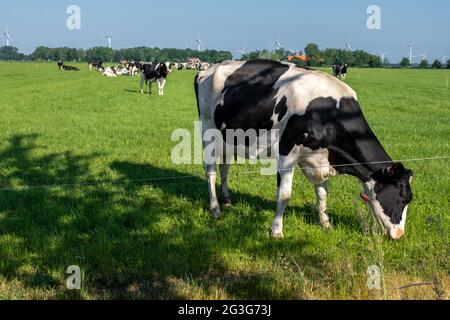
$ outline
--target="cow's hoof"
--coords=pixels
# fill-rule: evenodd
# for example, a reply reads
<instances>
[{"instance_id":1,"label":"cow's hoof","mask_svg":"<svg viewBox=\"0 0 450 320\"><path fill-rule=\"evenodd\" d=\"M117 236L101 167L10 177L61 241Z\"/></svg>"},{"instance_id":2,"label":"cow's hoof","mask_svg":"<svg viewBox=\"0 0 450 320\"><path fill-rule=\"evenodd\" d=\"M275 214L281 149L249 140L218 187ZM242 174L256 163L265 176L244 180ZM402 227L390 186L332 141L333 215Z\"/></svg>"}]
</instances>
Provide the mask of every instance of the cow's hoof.
<instances>
[{"instance_id":1,"label":"cow's hoof","mask_svg":"<svg viewBox=\"0 0 450 320\"><path fill-rule=\"evenodd\" d=\"M273 239L283 239L284 236L282 230L274 230L272 227L271 230L270 234Z\"/></svg>"},{"instance_id":2,"label":"cow's hoof","mask_svg":"<svg viewBox=\"0 0 450 320\"><path fill-rule=\"evenodd\" d=\"M228 208L232 208L232 203L230 202L226 202L222 203L223 208L228 209Z\"/></svg>"},{"instance_id":3,"label":"cow's hoof","mask_svg":"<svg viewBox=\"0 0 450 320\"><path fill-rule=\"evenodd\" d=\"M222 215L222 214L219 207L215 208L211 208L210 211L213 216L217 219L219 219Z\"/></svg>"},{"instance_id":4,"label":"cow's hoof","mask_svg":"<svg viewBox=\"0 0 450 320\"><path fill-rule=\"evenodd\" d=\"M322 222L321 220L320 224L323 229L327 231L333 228L332 227L332 226L330 222L328 221L324 221Z\"/></svg>"},{"instance_id":5,"label":"cow's hoof","mask_svg":"<svg viewBox=\"0 0 450 320\"><path fill-rule=\"evenodd\" d=\"M319 213L319 224L323 229L327 231L333 228L328 216L326 216L322 217Z\"/></svg>"},{"instance_id":6,"label":"cow's hoof","mask_svg":"<svg viewBox=\"0 0 450 320\"><path fill-rule=\"evenodd\" d=\"M232 203L230 198L229 197L225 197L220 200L221 202L222 207L225 208L230 208L232 207Z\"/></svg>"}]
</instances>

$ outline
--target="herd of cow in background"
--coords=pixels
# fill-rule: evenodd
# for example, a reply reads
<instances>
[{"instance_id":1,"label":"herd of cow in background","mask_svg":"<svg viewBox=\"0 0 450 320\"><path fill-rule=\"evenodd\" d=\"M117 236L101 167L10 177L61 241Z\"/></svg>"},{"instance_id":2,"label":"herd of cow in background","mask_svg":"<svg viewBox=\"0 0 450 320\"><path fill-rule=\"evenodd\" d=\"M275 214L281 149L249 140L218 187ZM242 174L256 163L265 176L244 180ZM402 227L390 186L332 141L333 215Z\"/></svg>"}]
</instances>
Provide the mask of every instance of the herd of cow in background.
<instances>
[{"instance_id":1,"label":"herd of cow in background","mask_svg":"<svg viewBox=\"0 0 450 320\"><path fill-rule=\"evenodd\" d=\"M102 75L106 77L129 76L134 77L140 74L141 78L141 93L144 93L144 87L148 83L150 95L152 92L152 84L155 80L158 83L159 95L164 95L164 88L168 74L176 70L190 70L207 71L212 65L197 58L189 58L186 63L164 62L166 63L154 62L147 62L122 60L119 65L107 67L103 67L103 61L99 60L89 62L89 71L95 70L102 73ZM346 64L336 64L338 63L332 65L333 76L345 79L347 75L348 65ZM63 71L79 71L81 70L77 67L65 65L64 61L58 61L58 68Z\"/></svg>"},{"instance_id":2,"label":"herd of cow in background","mask_svg":"<svg viewBox=\"0 0 450 320\"><path fill-rule=\"evenodd\" d=\"M152 84L155 80L158 83L159 95L164 95L164 88L168 74L175 70L194 70L203 71L208 70L212 65L197 58L190 58L184 63L167 62L163 63L157 62L147 62L122 60L119 65L107 67L103 66L103 61L101 60L90 61L88 65L90 71L95 70L99 72L106 77L129 76L134 77L140 74L141 80L141 93L144 93L144 87L148 83L150 95L152 92ZM69 66L60 60L57 64L59 69L63 71L80 71L79 67Z\"/></svg>"}]
</instances>

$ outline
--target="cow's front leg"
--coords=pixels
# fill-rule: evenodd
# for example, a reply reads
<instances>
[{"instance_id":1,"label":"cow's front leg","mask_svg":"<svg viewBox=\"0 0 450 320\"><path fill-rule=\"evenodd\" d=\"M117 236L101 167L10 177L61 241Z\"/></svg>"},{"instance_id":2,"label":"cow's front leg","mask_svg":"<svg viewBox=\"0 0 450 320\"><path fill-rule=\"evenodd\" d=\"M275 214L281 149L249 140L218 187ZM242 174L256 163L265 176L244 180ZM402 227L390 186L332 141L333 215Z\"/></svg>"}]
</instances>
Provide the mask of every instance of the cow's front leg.
<instances>
[{"instance_id":1,"label":"cow's front leg","mask_svg":"<svg viewBox=\"0 0 450 320\"><path fill-rule=\"evenodd\" d=\"M164 95L164 88L166 80L167 79L161 78L163 79L158 79L158 85L159 91L159 95L162 96Z\"/></svg>"},{"instance_id":2,"label":"cow's front leg","mask_svg":"<svg viewBox=\"0 0 450 320\"><path fill-rule=\"evenodd\" d=\"M205 169L208 181L209 192L210 198L210 212L213 214L215 218L220 218L221 214L219 203L217 198L216 189L216 183L217 177L216 164L212 164L214 165L205 165Z\"/></svg>"},{"instance_id":3,"label":"cow's front leg","mask_svg":"<svg viewBox=\"0 0 450 320\"><path fill-rule=\"evenodd\" d=\"M277 207L274 220L273 221L271 229L271 236L274 238L283 238L283 214L286 207L292 195L292 187L294 172L294 167L284 169L284 168L279 169L278 176L278 186L277 203Z\"/></svg>"},{"instance_id":4,"label":"cow's front leg","mask_svg":"<svg viewBox=\"0 0 450 320\"><path fill-rule=\"evenodd\" d=\"M324 182L315 184L315 189L317 200L317 210L318 212L320 225L325 229L330 229L331 225L329 220L329 216L327 214L327 183L326 181Z\"/></svg>"}]
</instances>

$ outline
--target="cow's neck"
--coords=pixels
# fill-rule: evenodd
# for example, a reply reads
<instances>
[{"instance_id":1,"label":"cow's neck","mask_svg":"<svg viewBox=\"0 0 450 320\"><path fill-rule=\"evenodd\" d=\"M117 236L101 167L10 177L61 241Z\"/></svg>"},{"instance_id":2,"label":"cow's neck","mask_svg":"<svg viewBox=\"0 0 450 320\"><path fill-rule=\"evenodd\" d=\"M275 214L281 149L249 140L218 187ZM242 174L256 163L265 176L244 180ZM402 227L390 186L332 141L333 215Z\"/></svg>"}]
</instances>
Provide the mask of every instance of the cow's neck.
<instances>
[{"instance_id":1,"label":"cow's neck","mask_svg":"<svg viewBox=\"0 0 450 320\"><path fill-rule=\"evenodd\" d=\"M346 132L339 138L339 142L333 145L329 146L330 157L330 161L335 168L339 173L352 175L357 177L364 182L370 181L373 174L378 171L389 166L392 162L392 160L370 128L367 125L367 129L364 135L358 136Z\"/></svg>"}]
</instances>

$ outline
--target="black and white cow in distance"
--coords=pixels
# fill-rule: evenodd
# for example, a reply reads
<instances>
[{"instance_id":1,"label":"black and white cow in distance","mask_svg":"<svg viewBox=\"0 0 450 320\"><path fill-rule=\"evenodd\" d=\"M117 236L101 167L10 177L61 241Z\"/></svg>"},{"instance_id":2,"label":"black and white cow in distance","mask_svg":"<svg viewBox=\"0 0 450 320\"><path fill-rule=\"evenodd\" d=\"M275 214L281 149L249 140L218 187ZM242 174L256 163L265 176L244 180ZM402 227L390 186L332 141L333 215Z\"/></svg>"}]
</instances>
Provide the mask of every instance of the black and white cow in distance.
<instances>
[{"instance_id":1,"label":"black and white cow in distance","mask_svg":"<svg viewBox=\"0 0 450 320\"><path fill-rule=\"evenodd\" d=\"M141 93L144 94L144 87L146 83L149 83L149 93L152 94L152 85L153 81L157 81L158 85L159 93L160 97L164 95L164 89L166 82L167 77L170 71L165 63L149 63L141 65Z\"/></svg>"},{"instance_id":2,"label":"black and white cow in distance","mask_svg":"<svg viewBox=\"0 0 450 320\"><path fill-rule=\"evenodd\" d=\"M347 63L342 65L336 64L332 66L333 71L333 75L336 77L340 76L343 79L345 79L347 75L348 67Z\"/></svg>"},{"instance_id":3,"label":"black and white cow in distance","mask_svg":"<svg viewBox=\"0 0 450 320\"><path fill-rule=\"evenodd\" d=\"M89 69L91 72L92 68L94 68L98 71L103 71L106 69L103 66L103 62L102 60L94 61L96 60L89 62Z\"/></svg>"},{"instance_id":4,"label":"black and white cow in distance","mask_svg":"<svg viewBox=\"0 0 450 320\"><path fill-rule=\"evenodd\" d=\"M122 66L128 70L129 75L133 77L138 74L141 70L143 63L139 61L132 61L122 60L121 63Z\"/></svg>"},{"instance_id":5,"label":"black and white cow in distance","mask_svg":"<svg viewBox=\"0 0 450 320\"><path fill-rule=\"evenodd\" d=\"M78 67L70 66L64 64L64 61L60 60L57 64L59 69L65 71L79 71L79 68Z\"/></svg>"},{"instance_id":6,"label":"black and white cow in distance","mask_svg":"<svg viewBox=\"0 0 450 320\"><path fill-rule=\"evenodd\" d=\"M399 239L404 235L408 205L412 200L411 182L412 178L412 171L405 169L401 163L394 163L388 155L368 124L359 105L356 94L349 86L328 74L322 72L300 68L292 64L263 60L256 60L245 62L225 62L199 74L196 78L195 86L203 134L209 129L220 130L224 143L223 148L231 147L236 150L235 139L226 142L225 130L277 130L279 139L270 143L277 144L278 176L277 208L271 230L272 237L283 238L283 213L291 197L294 169L298 164L307 178L315 187L320 224L325 228L331 227L327 213L327 179L338 174L347 174L357 177L361 182L364 190L361 196L388 235L393 239ZM216 165L204 164L209 185L210 201L210 210L217 218L222 214L216 192ZM231 205L228 187L228 177L229 163L221 161L220 170L222 186L220 197L222 204ZM203 140L205 148L212 142Z\"/></svg>"}]
</instances>

